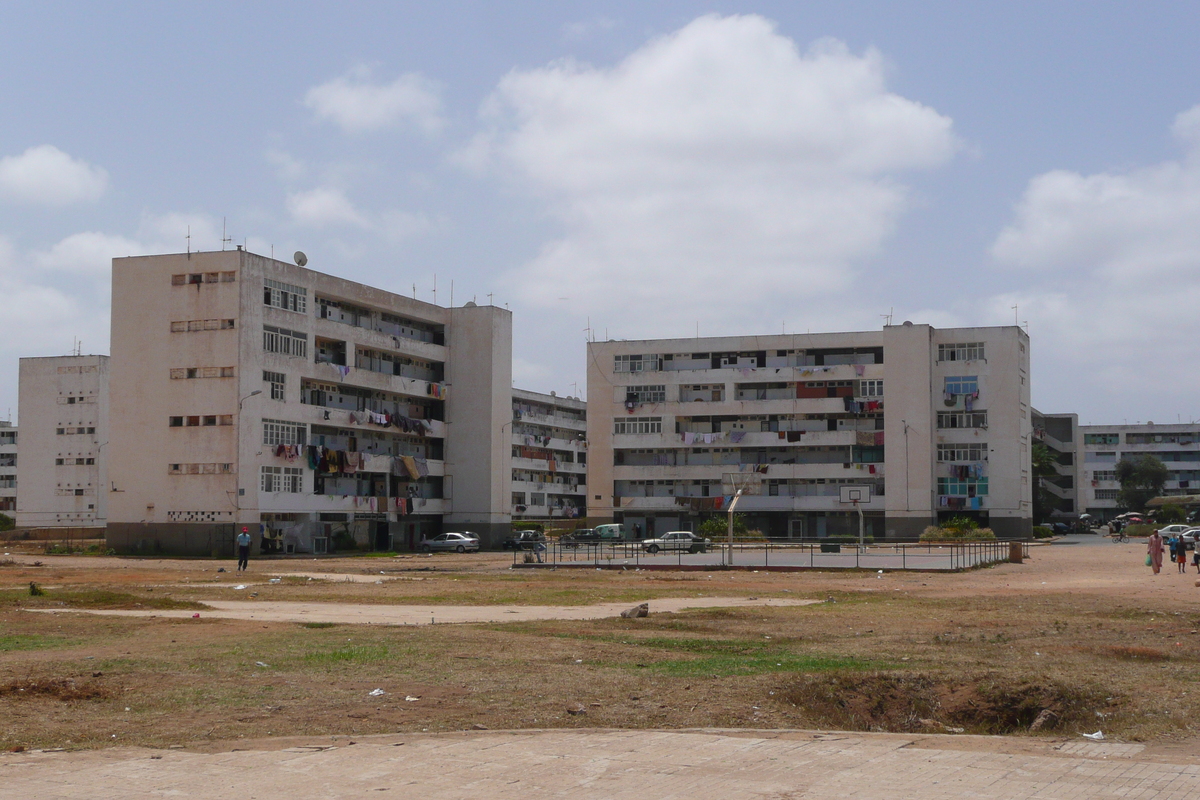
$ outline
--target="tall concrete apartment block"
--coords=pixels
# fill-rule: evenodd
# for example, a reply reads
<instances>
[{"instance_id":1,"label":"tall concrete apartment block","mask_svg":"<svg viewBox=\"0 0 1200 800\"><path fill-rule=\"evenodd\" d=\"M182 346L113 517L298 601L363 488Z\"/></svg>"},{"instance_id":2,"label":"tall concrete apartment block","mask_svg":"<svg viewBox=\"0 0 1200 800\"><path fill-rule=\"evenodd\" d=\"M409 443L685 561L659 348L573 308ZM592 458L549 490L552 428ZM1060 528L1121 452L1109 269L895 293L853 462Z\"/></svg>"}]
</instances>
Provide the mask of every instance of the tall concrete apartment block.
<instances>
[{"instance_id":1,"label":"tall concrete apartment block","mask_svg":"<svg viewBox=\"0 0 1200 800\"><path fill-rule=\"evenodd\" d=\"M513 519L528 520L581 519L586 513L586 472L587 468L586 403L580 399L513 389L512 396L512 461L511 507Z\"/></svg>"},{"instance_id":2,"label":"tall concrete apartment block","mask_svg":"<svg viewBox=\"0 0 1200 800\"><path fill-rule=\"evenodd\" d=\"M1084 453L1083 434L1078 422L1078 415L1073 413L1043 413L1033 408L1033 441L1047 446L1052 459L1054 474L1036 479L1050 496L1053 509L1048 515L1052 518L1075 518L1084 511L1080 498ZM1040 523L1047 520L1038 519L1034 521Z\"/></svg>"},{"instance_id":3,"label":"tall concrete apartment block","mask_svg":"<svg viewBox=\"0 0 1200 800\"><path fill-rule=\"evenodd\" d=\"M110 357L102 355L70 355L53 357L22 358L19 362L18 398L22 447L16 473L20 488L17 496L16 525L29 528L104 527L109 497L106 464L109 451L109 401Z\"/></svg>"},{"instance_id":4,"label":"tall concrete apartment block","mask_svg":"<svg viewBox=\"0 0 1200 800\"><path fill-rule=\"evenodd\" d=\"M1200 495L1200 423L1160 424L1150 422L1145 424L1097 425L1081 425L1084 455L1079 503L1086 506L1086 511L1101 520L1108 520L1120 512L1117 499L1120 488L1115 469L1118 461L1149 454L1163 461L1168 470L1168 479L1163 491L1164 496L1176 496L1187 499L1189 506L1200 502L1195 496Z\"/></svg>"},{"instance_id":5,"label":"tall concrete apartment block","mask_svg":"<svg viewBox=\"0 0 1200 800\"><path fill-rule=\"evenodd\" d=\"M17 488L18 430L10 421L0 421L0 512L11 518L15 518Z\"/></svg>"},{"instance_id":6,"label":"tall concrete apartment block","mask_svg":"<svg viewBox=\"0 0 1200 800\"><path fill-rule=\"evenodd\" d=\"M689 527L722 509L733 482L761 481L761 494L744 497L736 508L752 526L775 538L813 538L858 532L857 512L840 498L842 485L870 486L871 498L861 505L871 534L880 539L911 539L942 518L970 514L1005 538L1031 533L1029 339L1018 326L948 329L906 323L868 332L603 342L589 343L588 402L588 521L624 521L648 534Z\"/></svg>"},{"instance_id":7,"label":"tall concrete apartment block","mask_svg":"<svg viewBox=\"0 0 1200 800\"><path fill-rule=\"evenodd\" d=\"M340 537L353 537L360 547L408 549L444 528L466 528L480 533L486 544L508 534L511 386L511 313L492 306L440 307L241 250L119 258L113 261L112 353L109 542L117 548L195 553L228 552L236 529L250 526L257 547L260 530L282 551L321 552Z\"/></svg>"}]
</instances>

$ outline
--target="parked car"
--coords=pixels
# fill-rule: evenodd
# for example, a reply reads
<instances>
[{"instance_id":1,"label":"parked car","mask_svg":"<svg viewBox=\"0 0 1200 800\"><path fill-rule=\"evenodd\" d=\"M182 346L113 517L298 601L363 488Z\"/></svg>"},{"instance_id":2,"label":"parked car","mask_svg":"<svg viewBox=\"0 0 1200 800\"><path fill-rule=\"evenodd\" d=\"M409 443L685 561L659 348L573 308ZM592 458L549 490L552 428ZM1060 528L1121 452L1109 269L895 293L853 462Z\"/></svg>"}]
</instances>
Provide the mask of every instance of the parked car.
<instances>
[{"instance_id":1,"label":"parked car","mask_svg":"<svg viewBox=\"0 0 1200 800\"><path fill-rule=\"evenodd\" d=\"M631 528L622 523L616 523L612 524L605 524L597 526L594 530L599 538L607 541L612 540L628 540L633 538L633 532Z\"/></svg>"},{"instance_id":2,"label":"parked car","mask_svg":"<svg viewBox=\"0 0 1200 800\"><path fill-rule=\"evenodd\" d=\"M479 540L465 533L447 532L430 539L424 539L420 542L419 549L424 552L443 551L452 551L460 553L467 552L478 552L480 548Z\"/></svg>"},{"instance_id":3,"label":"parked car","mask_svg":"<svg viewBox=\"0 0 1200 800\"><path fill-rule=\"evenodd\" d=\"M644 550L652 555L662 551L678 551L685 550L690 553L706 552L712 544L710 539L700 537L688 531L675 531L666 533L659 537L644 540L641 544Z\"/></svg>"},{"instance_id":4,"label":"parked car","mask_svg":"<svg viewBox=\"0 0 1200 800\"><path fill-rule=\"evenodd\" d=\"M559 539L559 543L560 547L575 549L582 545L587 546L599 544L601 540L600 534L593 529L579 529L562 535Z\"/></svg>"},{"instance_id":5,"label":"parked car","mask_svg":"<svg viewBox=\"0 0 1200 800\"><path fill-rule=\"evenodd\" d=\"M1189 544L1189 549L1194 549L1197 539L1200 538L1200 527L1192 527L1180 534L1180 538Z\"/></svg>"},{"instance_id":6,"label":"parked car","mask_svg":"<svg viewBox=\"0 0 1200 800\"><path fill-rule=\"evenodd\" d=\"M531 530L526 530L522 531L516 531L502 542L502 548L508 550L531 550L539 542L544 544L547 540L545 535L541 531Z\"/></svg>"},{"instance_id":7,"label":"parked car","mask_svg":"<svg viewBox=\"0 0 1200 800\"><path fill-rule=\"evenodd\" d=\"M1163 537L1164 539L1173 537L1192 529L1193 526L1182 524L1171 524L1158 530L1159 535Z\"/></svg>"}]
</instances>

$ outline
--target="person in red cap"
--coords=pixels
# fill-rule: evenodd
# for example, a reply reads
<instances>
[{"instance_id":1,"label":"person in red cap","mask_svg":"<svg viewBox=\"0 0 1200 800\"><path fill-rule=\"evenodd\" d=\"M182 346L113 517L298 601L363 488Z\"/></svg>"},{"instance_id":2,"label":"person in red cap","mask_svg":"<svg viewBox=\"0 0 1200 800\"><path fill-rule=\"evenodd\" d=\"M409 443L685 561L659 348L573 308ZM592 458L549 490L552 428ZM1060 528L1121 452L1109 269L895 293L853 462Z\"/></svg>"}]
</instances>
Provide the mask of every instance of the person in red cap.
<instances>
[{"instance_id":1,"label":"person in red cap","mask_svg":"<svg viewBox=\"0 0 1200 800\"><path fill-rule=\"evenodd\" d=\"M247 527L243 527L241 533L237 536L236 541L238 553L238 571L246 570L248 567L248 560L251 542L251 538Z\"/></svg>"}]
</instances>

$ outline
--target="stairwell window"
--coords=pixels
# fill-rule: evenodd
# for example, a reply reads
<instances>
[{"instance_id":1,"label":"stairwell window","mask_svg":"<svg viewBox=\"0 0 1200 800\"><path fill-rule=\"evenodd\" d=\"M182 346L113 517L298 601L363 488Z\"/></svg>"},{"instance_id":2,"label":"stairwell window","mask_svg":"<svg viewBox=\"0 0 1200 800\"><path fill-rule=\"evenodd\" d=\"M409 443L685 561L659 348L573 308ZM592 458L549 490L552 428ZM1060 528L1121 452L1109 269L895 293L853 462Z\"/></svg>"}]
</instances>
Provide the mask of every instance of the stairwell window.
<instances>
[{"instance_id":1,"label":"stairwell window","mask_svg":"<svg viewBox=\"0 0 1200 800\"><path fill-rule=\"evenodd\" d=\"M264 305L300 313L307 313L307 289L302 287L266 278L264 285Z\"/></svg>"},{"instance_id":2,"label":"stairwell window","mask_svg":"<svg viewBox=\"0 0 1200 800\"><path fill-rule=\"evenodd\" d=\"M269 352L298 357L307 357L308 344L306 333L265 325L263 325L263 350Z\"/></svg>"},{"instance_id":3,"label":"stairwell window","mask_svg":"<svg viewBox=\"0 0 1200 800\"><path fill-rule=\"evenodd\" d=\"M270 384L270 396L272 400L285 401L285 391L286 375L282 373L270 371L263 371L263 380Z\"/></svg>"},{"instance_id":4,"label":"stairwell window","mask_svg":"<svg viewBox=\"0 0 1200 800\"><path fill-rule=\"evenodd\" d=\"M962 444L938 444L937 459L940 462L979 462L988 460L988 447L986 443L966 443Z\"/></svg>"},{"instance_id":5,"label":"stairwell window","mask_svg":"<svg viewBox=\"0 0 1200 800\"><path fill-rule=\"evenodd\" d=\"M969 343L938 344L938 361L956 361L985 360L985 345L981 342Z\"/></svg>"},{"instance_id":6,"label":"stairwell window","mask_svg":"<svg viewBox=\"0 0 1200 800\"><path fill-rule=\"evenodd\" d=\"M978 380L977 376L946 376L944 386L944 393L948 395L969 395L978 392Z\"/></svg>"},{"instance_id":7,"label":"stairwell window","mask_svg":"<svg viewBox=\"0 0 1200 800\"><path fill-rule=\"evenodd\" d=\"M937 417L937 428L942 429L975 428L987 428L987 411L978 411L976 412L938 412Z\"/></svg>"},{"instance_id":8,"label":"stairwell window","mask_svg":"<svg viewBox=\"0 0 1200 800\"><path fill-rule=\"evenodd\" d=\"M614 419L614 434L656 434L662 432L662 417L626 417Z\"/></svg>"}]
</instances>

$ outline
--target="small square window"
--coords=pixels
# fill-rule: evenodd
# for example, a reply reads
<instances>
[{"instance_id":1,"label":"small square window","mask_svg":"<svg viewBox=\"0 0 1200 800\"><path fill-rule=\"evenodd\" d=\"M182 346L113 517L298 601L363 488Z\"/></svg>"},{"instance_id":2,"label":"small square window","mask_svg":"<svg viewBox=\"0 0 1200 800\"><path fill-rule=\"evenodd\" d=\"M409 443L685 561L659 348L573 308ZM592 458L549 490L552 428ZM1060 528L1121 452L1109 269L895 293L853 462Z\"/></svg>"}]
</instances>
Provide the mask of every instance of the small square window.
<instances>
[{"instance_id":1,"label":"small square window","mask_svg":"<svg viewBox=\"0 0 1200 800\"><path fill-rule=\"evenodd\" d=\"M221 367L220 370L220 377L235 377L234 367Z\"/></svg>"},{"instance_id":2,"label":"small square window","mask_svg":"<svg viewBox=\"0 0 1200 800\"><path fill-rule=\"evenodd\" d=\"M187 274L178 274L176 275L172 275L171 281L172 285L178 286L181 285L186 285L187 281Z\"/></svg>"},{"instance_id":3,"label":"small square window","mask_svg":"<svg viewBox=\"0 0 1200 800\"><path fill-rule=\"evenodd\" d=\"M87 434L94 434L95 432L95 428L93 427L89 427L85 430Z\"/></svg>"},{"instance_id":4,"label":"small square window","mask_svg":"<svg viewBox=\"0 0 1200 800\"><path fill-rule=\"evenodd\" d=\"M199 372L198 368L186 368L186 378L190 379L198 378Z\"/></svg>"},{"instance_id":5,"label":"small square window","mask_svg":"<svg viewBox=\"0 0 1200 800\"><path fill-rule=\"evenodd\" d=\"M207 415L203 417L202 426L216 426L217 422L217 417L214 415Z\"/></svg>"},{"instance_id":6,"label":"small square window","mask_svg":"<svg viewBox=\"0 0 1200 800\"><path fill-rule=\"evenodd\" d=\"M219 273L214 272L212 273L205 273L204 278L204 283L215 283L219 281Z\"/></svg>"},{"instance_id":7,"label":"small square window","mask_svg":"<svg viewBox=\"0 0 1200 800\"><path fill-rule=\"evenodd\" d=\"M56 466L57 465L64 465L64 459L58 457L55 461Z\"/></svg>"},{"instance_id":8,"label":"small square window","mask_svg":"<svg viewBox=\"0 0 1200 800\"><path fill-rule=\"evenodd\" d=\"M77 398L73 397L68 397L67 400L67 404L76 404Z\"/></svg>"},{"instance_id":9,"label":"small square window","mask_svg":"<svg viewBox=\"0 0 1200 800\"><path fill-rule=\"evenodd\" d=\"M236 277L236 272L229 271L227 272L220 272L220 278L221 282L234 282Z\"/></svg>"},{"instance_id":10,"label":"small square window","mask_svg":"<svg viewBox=\"0 0 1200 800\"><path fill-rule=\"evenodd\" d=\"M183 416L170 416L169 419L169 427L182 427L184 423Z\"/></svg>"},{"instance_id":11,"label":"small square window","mask_svg":"<svg viewBox=\"0 0 1200 800\"><path fill-rule=\"evenodd\" d=\"M233 415L220 415L219 420L219 424L223 426L231 426L233 423Z\"/></svg>"},{"instance_id":12,"label":"small square window","mask_svg":"<svg viewBox=\"0 0 1200 800\"><path fill-rule=\"evenodd\" d=\"M200 418L197 414L197 416L188 416L186 419L186 425L190 427L200 425Z\"/></svg>"},{"instance_id":13,"label":"small square window","mask_svg":"<svg viewBox=\"0 0 1200 800\"><path fill-rule=\"evenodd\" d=\"M77 496L83 496L84 494L84 489L75 489L74 491L74 495Z\"/></svg>"},{"instance_id":14,"label":"small square window","mask_svg":"<svg viewBox=\"0 0 1200 800\"><path fill-rule=\"evenodd\" d=\"M171 332L187 332L187 322L183 321L174 321L176 322L171 322L170 327Z\"/></svg>"},{"instance_id":15,"label":"small square window","mask_svg":"<svg viewBox=\"0 0 1200 800\"><path fill-rule=\"evenodd\" d=\"M65 428L57 428L56 430L56 434L59 435L64 435L65 433Z\"/></svg>"},{"instance_id":16,"label":"small square window","mask_svg":"<svg viewBox=\"0 0 1200 800\"><path fill-rule=\"evenodd\" d=\"M221 329L232 329L235 327L233 319L225 319L220 321L221 323L220 325Z\"/></svg>"}]
</instances>

